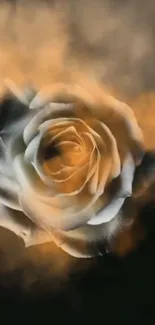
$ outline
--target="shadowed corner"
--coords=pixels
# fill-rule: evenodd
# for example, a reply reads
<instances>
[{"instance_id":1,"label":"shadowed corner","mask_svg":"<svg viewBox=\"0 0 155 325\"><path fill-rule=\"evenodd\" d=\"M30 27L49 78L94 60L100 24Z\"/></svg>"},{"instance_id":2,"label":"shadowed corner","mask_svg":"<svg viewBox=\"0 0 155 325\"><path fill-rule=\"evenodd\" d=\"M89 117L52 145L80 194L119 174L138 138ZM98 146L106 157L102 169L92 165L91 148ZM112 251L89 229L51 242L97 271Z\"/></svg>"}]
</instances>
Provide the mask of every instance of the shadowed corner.
<instances>
[{"instance_id":1,"label":"shadowed corner","mask_svg":"<svg viewBox=\"0 0 155 325\"><path fill-rule=\"evenodd\" d=\"M108 244L110 249L116 256L123 257L129 254L138 249L141 244L144 243L146 238L155 233L155 221L154 217L155 205L155 151L146 152L140 165L136 169L134 177L133 186L133 196L127 199L121 211L122 219L119 230L114 235L112 239Z\"/></svg>"},{"instance_id":2,"label":"shadowed corner","mask_svg":"<svg viewBox=\"0 0 155 325\"><path fill-rule=\"evenodd\" d=\"M3 95L0 99L0 133L3 137L3 132L4 128L8 128L7 129L11 126L16 122L20 121L22 118L26 117L29 113L29 104L33 98L36 94L36 91L32 88L34 87L25 86L21 91L15 88L16 86L10 81L8 81L8 86Z\"/></svg>"},{"instance_id":3,"label":"shadowed corner","mask_svg":"<svg viewBox=\"0 0 155 325\"><path fill-rule=\"evenodd\" d=\"M25 105L18 101L19 100L12 95L13 94L7 93L9 94L5 94L3 98L1 98L0 105L0 131L3 132L4 127L6 127L8 126L18 119L22 118L22 116L26 114L28 109Z\"/></svg>"},{"instance_id":4,"label":"shadowed corner","mask_svg":"<svg viewBox=\"0 0 155 325\"><path fill-rule=\"evenodd\" d=\"M133 183L134 195L136 197L141 196L143 192L150 188L150 187L155 181L155 151L148 151L150 152L146 152L144 156L141 164L136 168L135 175Z\"/></svg>"}]
</instances>

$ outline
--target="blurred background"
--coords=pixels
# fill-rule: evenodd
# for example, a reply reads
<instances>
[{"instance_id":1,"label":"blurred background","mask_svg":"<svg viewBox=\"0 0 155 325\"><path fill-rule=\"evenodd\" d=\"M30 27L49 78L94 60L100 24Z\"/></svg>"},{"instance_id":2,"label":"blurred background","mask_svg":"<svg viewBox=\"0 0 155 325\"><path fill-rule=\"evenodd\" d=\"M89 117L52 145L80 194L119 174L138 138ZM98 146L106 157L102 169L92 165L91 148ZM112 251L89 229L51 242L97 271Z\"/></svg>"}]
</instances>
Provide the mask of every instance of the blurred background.
<instances>
[{"instance_id":1,"label":"blurred background","mask_svg":"<svg viewBox=\"0 0 155 325\"><path fill-rule=\"evenodd\" d=\"M19 87L29 82L39 88L44 87L52 82L61 81L79 82L89 80L102 83L105 90L131 105L144 132L147 149L154 150L155 146L155 27L154 19L155 13L155 0L149 0L82 0L44 0L40 1L22 0L2 1L0 4L0 92L3 93L4 86L3 80L10 77ZM100 322L107 324L114 324L118 322L124 324L155 323L155 301L154 297L155 285L155 205L153 200L147 200L139 216L147 234L146 239L139 242L132 251L125 255L117 257L111 254L91 260L77 260L60 251L52 244L40 245L36 247L25 249L23 242L10 232L4 229L0 229L0 304L6 307L5 318L9 315L15 320L23 322L23 318L30 322L30 315L48 317L50 321L75 323L96 324ZM123 244L127 242L123 238Z\"/></svg>"}]
</instances>

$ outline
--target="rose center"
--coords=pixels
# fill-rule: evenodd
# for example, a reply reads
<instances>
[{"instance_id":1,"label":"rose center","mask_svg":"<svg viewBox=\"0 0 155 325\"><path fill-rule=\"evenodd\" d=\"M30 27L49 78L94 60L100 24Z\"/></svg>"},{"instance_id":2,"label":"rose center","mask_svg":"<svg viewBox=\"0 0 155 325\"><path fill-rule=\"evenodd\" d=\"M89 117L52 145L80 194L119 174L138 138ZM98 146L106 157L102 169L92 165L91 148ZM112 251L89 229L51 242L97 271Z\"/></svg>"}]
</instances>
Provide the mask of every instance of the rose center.
<instances>
[{"instance_id":1,"label":"rose center","mask_svg":"<svg viewBox=\"0 0 155 325\"><path fill-rule=\"evenodd\" d=\"M54 158L55 158L55 157L60 155L60 151L58 147L53 143L53 144L48 146L44 148L43 156L46 162L47 161L48 161Z\"/></svg>"},{"instance_id":2,"label":"rose center","mask_svg":"<svg viewBox=\"0 0 155 325\"><path fill-rule=\"evenodd\" d=\"M49 173L50 171L50 174L54 174L61 171L62 169L69 168L73 167L79 164L83 156L82 155L82 150L79 144L75 143L71 141L63 141L61 142L56 144L52 144L46 148L44 156L45 160L44 166Z\"/></svg>"}]
</instances>

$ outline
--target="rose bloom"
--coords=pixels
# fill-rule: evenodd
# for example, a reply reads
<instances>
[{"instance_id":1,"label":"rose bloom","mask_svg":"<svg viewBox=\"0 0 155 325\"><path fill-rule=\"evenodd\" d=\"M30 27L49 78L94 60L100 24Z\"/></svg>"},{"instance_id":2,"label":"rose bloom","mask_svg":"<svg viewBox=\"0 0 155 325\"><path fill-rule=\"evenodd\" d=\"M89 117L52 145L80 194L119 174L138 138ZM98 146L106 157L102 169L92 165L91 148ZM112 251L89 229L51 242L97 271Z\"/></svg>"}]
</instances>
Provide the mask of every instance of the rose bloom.
<instances>
[{"instance_id":1,"label":"rose bloom","mask_svg":"<svg viewBox=\"0 0 155 325\"><path fill-rule=\"evenodd\" d=\"M26 247L52 241L69 254L76 257L92 257L96 255L101 255L100 246L106 238L110 239L120 227L120 212L127 197L132 196L132 185L135 169L142 159L142 134L132 110L125 104L100 91L100 96L96 97L77 85L72 86L60 84L54 84L50 86L48 93L42 91L38 94L30 89L20 92L14 84L10 82L9 85L11 89L1 101L0 122L1 137L0 142L0 201L1 205L0 220L0 226L7 228L23 239Z\"/></svg>"}]
</instances>

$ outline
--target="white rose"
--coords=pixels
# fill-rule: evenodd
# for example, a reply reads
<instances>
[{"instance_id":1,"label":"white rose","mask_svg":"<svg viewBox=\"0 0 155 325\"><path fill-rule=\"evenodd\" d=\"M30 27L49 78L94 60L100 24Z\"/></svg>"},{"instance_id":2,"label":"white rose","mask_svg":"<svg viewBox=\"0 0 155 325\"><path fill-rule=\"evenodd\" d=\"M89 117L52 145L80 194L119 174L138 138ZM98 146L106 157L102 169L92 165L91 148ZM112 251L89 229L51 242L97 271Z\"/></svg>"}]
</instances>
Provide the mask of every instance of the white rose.
<instances>
[{"instance_id":1,"label":"white rose","mask_svg":"<svg viewBox=\"0 0 155 325\"><path fill-rule=\"evenodd\" d=\"M127 197L132 195L132 185L134 173L136 166L141 160L142 135L132 110L125 104L101 92L98 98L88 93L77 85L73 86L67 86L60 84L55 84L50 87L49 95L44 95L42 100L42 91L37 95L33 92L25 90L22 95L15 85L10 83L11 88L16 95L11 94L2 101L1 105L0 172L1 176L0 189L0 200L1 206L0 225L12 231L22 238L27 246L53 241L65 251L70 254L77 257L89 257L99 254L98 244L104 241L110 229L119 227L117 216Z\"/></svg>"}]
</instances>

